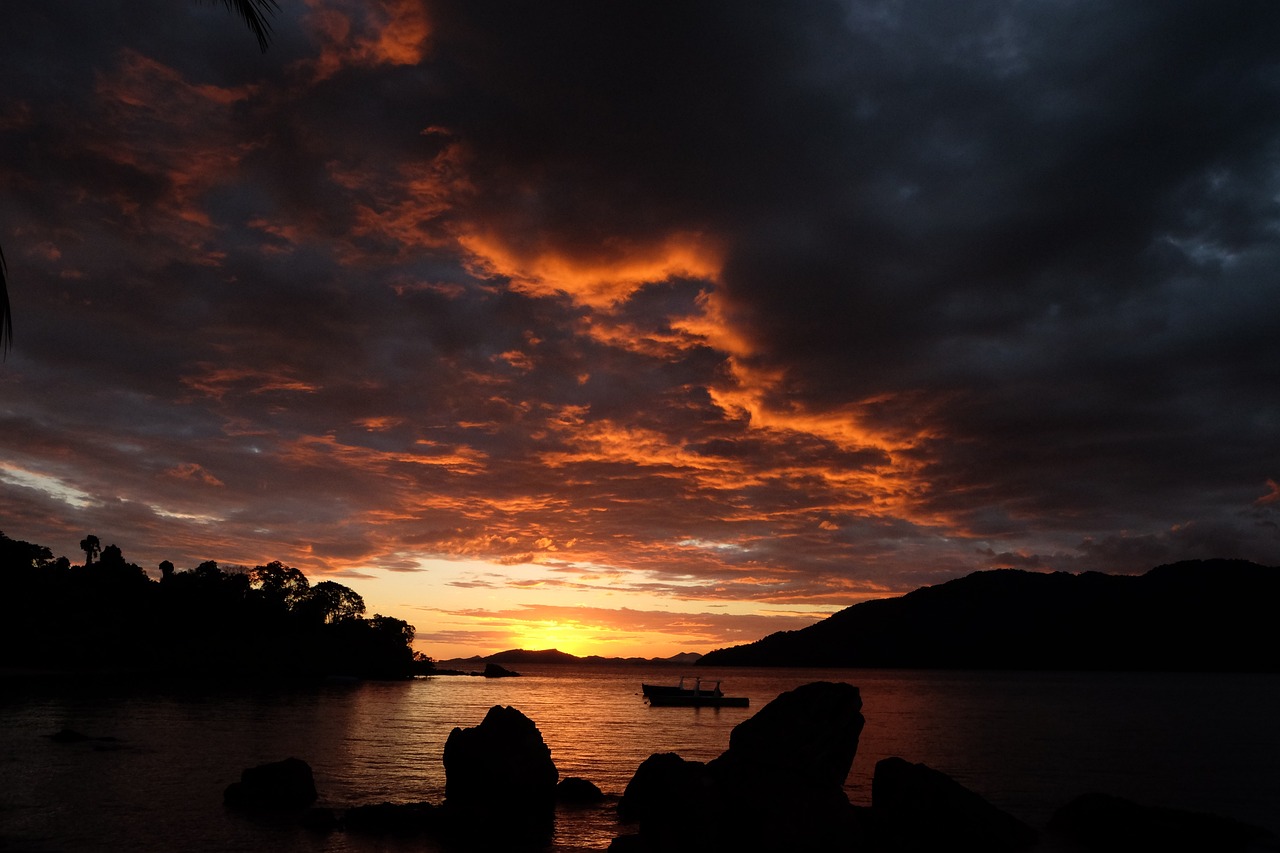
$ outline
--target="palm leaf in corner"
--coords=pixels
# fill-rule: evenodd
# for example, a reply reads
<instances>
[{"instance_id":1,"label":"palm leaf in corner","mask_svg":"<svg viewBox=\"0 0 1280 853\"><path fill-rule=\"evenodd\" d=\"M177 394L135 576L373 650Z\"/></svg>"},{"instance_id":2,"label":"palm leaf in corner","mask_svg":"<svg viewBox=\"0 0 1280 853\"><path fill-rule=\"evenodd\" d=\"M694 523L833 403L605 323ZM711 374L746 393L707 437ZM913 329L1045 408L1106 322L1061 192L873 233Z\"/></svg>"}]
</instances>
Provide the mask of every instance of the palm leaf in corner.
<instances>
[{"instance_id":1,"label":"palm leaf in corner","mask_svg":"<svg viewBox=\"0 0 1280 853\"><path fill-rule=\"evenodd\" d=\"M245 21L256 37L261 50L265 52L269 46L271 35L271 29L269 17L280 8L276 0L221 0L227 9L238 13Z\"/></svg>"},{"instance_id":2,"label":"palm leaf in corner","mask_svg":"<svg viewBox=\"0 0 1280 853\"><path fill-rule=\"evenodd\" d=\"M269 18L280 9L277 0L221 0L227 9L239 13L256 37L261 50L265 52L270 47L271 29ZM13 334L12 325L12 314L8 294L7 269L2 249L0 249L0 356L6 356L12 345Z\"/></svg>"}]
</instances>

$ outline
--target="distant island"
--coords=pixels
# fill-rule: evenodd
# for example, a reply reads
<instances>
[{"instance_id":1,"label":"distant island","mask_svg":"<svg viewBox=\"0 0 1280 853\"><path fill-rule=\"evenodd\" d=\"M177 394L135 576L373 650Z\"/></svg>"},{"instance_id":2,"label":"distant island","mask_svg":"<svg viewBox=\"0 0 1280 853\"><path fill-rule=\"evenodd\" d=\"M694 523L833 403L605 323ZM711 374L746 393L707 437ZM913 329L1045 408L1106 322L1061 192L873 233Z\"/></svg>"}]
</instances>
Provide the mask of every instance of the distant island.
<instances>
[{"instance_id":1,"label":"distant island","mask_svg":"<svg viewBox=\"0 0 1280 853\"><path fill-rule=\"evenodd\" d=\"M438 668L473 669L488 663L508 665L547 664L600 665L672 665L691 666L696 664L703 655L692 652L681 653L668 657L605 657L597 655L581 657L554 649L537 650L511 649L490 655L437 661Z\"/></svg>"},{"instance_id":2,"label":"distant island","mask_svg":"<svg viewBox=\"0 0 1280 853\"><path fill-rule=\"evenodd\" d=\"M700 666L845 667L977 669L1216 671L1280 672L1280 645L1275 642L1275 615L1280 596L1280 567L1268 567L1242 560L1193 560L1159 566L1141 575L1042 573L1010 569L983 571L897 597L854 605L804 629L773 634L752 643L713 651L699 659Z\"/></svg>"}]
</instances>

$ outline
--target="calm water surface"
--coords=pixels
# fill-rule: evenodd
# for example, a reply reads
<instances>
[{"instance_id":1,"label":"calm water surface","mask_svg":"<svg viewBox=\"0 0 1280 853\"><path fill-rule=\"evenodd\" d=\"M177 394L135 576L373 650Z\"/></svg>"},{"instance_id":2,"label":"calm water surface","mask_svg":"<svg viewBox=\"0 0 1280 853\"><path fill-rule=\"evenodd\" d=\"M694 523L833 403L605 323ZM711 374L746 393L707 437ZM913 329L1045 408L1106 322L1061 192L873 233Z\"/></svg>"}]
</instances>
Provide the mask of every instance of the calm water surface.
<instances>
[{"instance_id":1,"label":"calm water surface","mask_svg":"<svg viewBox=\"0 0 1280 853\"><path fill-rule=\"evenodd\" d=\"M221 792L245 767L296 755L312 764L322 805L338 807L386 801L443 800L442 746L454 726L476 726L493 704L514 705L538 724L562 776L582 776L619 795L639 763L654 752L674 751L689 759L709 760L726 748L731 728L783 691L812 680L844 680L861 688L866 724L846 787L852 802L869 805L871 776L877 760L894 754L938 768L1029 823L1042 828L1054 808L1080 793L1099 790L1154 804L1220 813L1280 831L1280 740L1275 709L1280 708L1280 675L1046 673L737 669L697 674L724 680L726 692L751 698L750 709L651 709L640 700L640 681L675 682L687 669L530 666L516 679L437 677L397 683L332 684L308 689L242 690L143 688L96 683L50 685L5 679L0 687L0 849L33 851L170 850L400 851L424 849L420 841L401 844L339 833L323 836L225 812ZM618 830L610 807L561 810L557 820L556 850L603 850ZM43 737L65 727L113 740L61 745Z\"/></svg>"}]
</instances>

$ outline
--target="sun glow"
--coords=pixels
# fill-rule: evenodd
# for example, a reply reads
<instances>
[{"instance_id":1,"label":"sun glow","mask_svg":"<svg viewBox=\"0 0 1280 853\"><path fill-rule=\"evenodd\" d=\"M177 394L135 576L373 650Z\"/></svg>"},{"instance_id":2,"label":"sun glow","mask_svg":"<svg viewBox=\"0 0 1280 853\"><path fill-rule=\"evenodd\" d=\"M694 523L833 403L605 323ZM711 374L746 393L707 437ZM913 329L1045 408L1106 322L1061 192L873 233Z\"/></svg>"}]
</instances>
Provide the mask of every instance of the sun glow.
<instances>
[{"instance_id":1,"label":"sun glow","mask_svg":"<svg viewBox=\"0 0 1280 853\"><path fill-rule=\"evenodd\" d=\"M512 632L514 647L536 650L553 649L580 656L600 653L601 647L607 647L608 640L599 626L585 625L571 621L553 620L540 620L514 626Z\"/></svg>"}]
</instances>

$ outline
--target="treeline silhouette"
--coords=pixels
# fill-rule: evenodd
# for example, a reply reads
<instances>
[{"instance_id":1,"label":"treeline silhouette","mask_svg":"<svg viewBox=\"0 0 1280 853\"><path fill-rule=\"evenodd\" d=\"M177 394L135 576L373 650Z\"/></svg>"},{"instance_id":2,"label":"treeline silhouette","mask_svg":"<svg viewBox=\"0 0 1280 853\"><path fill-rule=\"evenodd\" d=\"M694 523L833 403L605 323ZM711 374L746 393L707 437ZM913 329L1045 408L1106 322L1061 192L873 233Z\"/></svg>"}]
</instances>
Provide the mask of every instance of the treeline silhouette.
<instances>
[{"instance_id":1,"label":"treeline silhouette","mask_svg":"<svg viewBox=\"0 0 1280 853\"><path fill-rule=\"evenodd\" d=\"M0 626L0 665L13 668L120 672L202 677L312 677L334 675L368 678L399 678L431 669L431 660L411 650L415 627L402 620L380 615L365 618L365 602L354 590L330 580L312 585L301 571L276 561L249 569L224 569L212 560L180 572L168 560L160 564L161 579L153 580L113 544L101 549L96 535L81 541L86 563L74 566L66 557L55 558L47 547L0 535L0 579L7 604Z\"/></svg>"}]
</instances>

